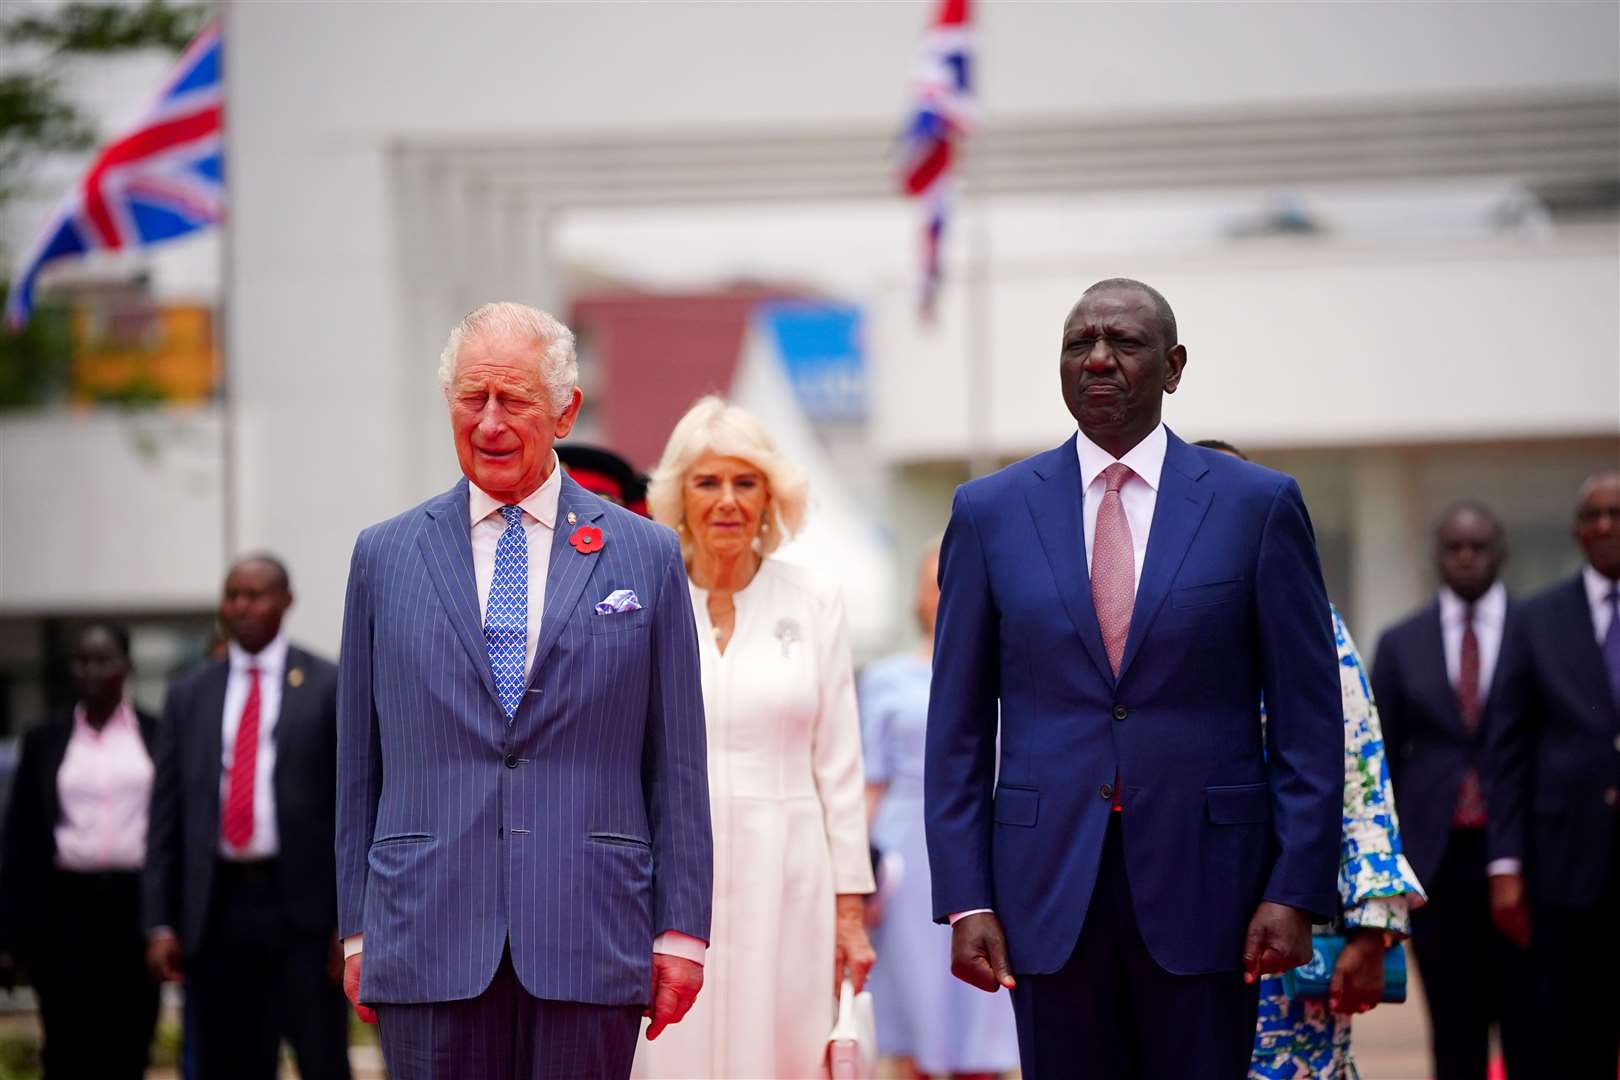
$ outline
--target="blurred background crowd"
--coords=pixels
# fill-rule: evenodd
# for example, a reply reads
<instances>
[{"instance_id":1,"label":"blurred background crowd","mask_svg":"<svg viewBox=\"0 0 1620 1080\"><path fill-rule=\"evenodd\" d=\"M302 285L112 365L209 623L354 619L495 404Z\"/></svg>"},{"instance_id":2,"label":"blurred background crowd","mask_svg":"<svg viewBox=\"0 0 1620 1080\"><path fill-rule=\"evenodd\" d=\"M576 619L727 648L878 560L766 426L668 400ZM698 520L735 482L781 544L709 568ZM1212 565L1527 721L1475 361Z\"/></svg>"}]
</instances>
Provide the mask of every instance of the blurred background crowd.
<instances>
[{"instance_id":1,"label":"blurred background crowd","mask_svg":"<svg viewBox=\"0 0 1620 1080\"><path fill-rule=\"evenodd\" d=\"M1612 3L976 3L958 29L972 41L946 185L908 199L902 135L916 106L919 45L939 3L74 3L16 0L0 7L0 260L20 282L63 206L89 221L103 196L126 209L79 254L43 264L28 318L0 336L0 806L13 804L20 740L75 711L134 748L199 662L227 660L266 606L311 659L283 663L313 683L338 644L348 553L359 528L443 489L454 476L434 364L446 328L481 301L508 297L555 311L577 333L584 409L570 441L617 452L564 461L575 477L635 505L677 419L705 392L747 408L810 483L810 508L789 555L840 583L860 685L874 838L905 852L929 621L915 585L960 481L1058 443L1074 430L1055 387L1060 320L1087 283L1118 274L1150 281L1173 301L1191 362L1165 420L1186 439L1218 437L1299 480L1311 512L1330 596L1367 654L1378 705L1403 693L1405 727L1384 731L1404 821L1403 766L1468 783L1478 724L1436 751L1395 673L1456 688L1461 637L1435 658L1408 618L1437 603L1448 550L1472 551L1449 592L1470 610L1496 580L1515 598L1570 581L1620 519L1582 482L1620 463L1620 10ZM141 124L197 34L219 33L225 183L162 192L196 228L159 247L139 242L163 225L107 152ZM1445 1001L1467 1000L1453 1028L1422 994L1357 1023L1364 1076L1443 1077L1427 1047L1470 1063L1500 1005L1468 999L1466 971ZM1451 799L1416 842L1437 958L1497 948L1481 850L1453 865ZM28 988L0 997L0 1073L30 1074L38 1003ZM875 975L945 962L891 954L944 946L893 935ZM90 911L135 901L117 876L76 899ZM177 997L161 1025L164 1061L180 1067ZM994 1073L1007 1065L993 1054L923 1068ZM917 861L879 896L903 908ZM130 849L82 865L129 872Z\"/></svg>"}]
</instances>

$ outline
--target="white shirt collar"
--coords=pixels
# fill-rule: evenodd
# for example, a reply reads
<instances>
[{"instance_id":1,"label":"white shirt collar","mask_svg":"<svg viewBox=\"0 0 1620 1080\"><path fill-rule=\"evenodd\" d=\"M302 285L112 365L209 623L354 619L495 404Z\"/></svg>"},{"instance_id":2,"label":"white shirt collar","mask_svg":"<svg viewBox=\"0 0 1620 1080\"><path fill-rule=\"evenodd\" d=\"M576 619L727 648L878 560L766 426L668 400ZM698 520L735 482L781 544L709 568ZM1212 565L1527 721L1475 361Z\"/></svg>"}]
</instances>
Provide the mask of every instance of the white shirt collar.
<instances>
[{"instance_id":1,"label":"white shirt collar","mask_svg":"<svg viewBox=\"0 0 1620 1080\"><path fill-rule=\"evenodd\" d=\"M1476 625L1500 625L1505 621L1507 600L1506 588L1499 579L1475 602L1473 615ZM1441 586L1439 598L1442 621L1462 625L1467 608L1467 603L1448 587Z\"/></svg>"},{"instance_id":2,"label":"white shirt collar","mask_svg":"<svg viewBox=\"0 0 1620 1080\"><path fill-rule=\"evenodd\" d=\"M1118 460L1129 467L1135 475L1157 492L1167 449L1167 431L1162 422ZM1076 441L1083 490L1089 489L1093 481L1117 459L1094 443L1081 430Z\"/></svg>"},{"instance_id":3,"label":"white shirt collar","mask_svg":"<svg viewBox=\"0 0 1620 1080\"><path fill-rule=\"evenodd\" d=\"M553 449L551 468L546 480L532 493L518 503L525 513L549 529L554 528L559 501L562 472L557 454ZM505 504L495 499L469 480L469 525L475 525L498 510Z\"/></svg>"},{"instance_id":4,"label":"white shirt collar","mask_svg":"<svg viewBox=\"0 0 1620 1080\"><path fill-rule=\"evenodd\" d=\"M234 640L228 643L230 667L233 673L245 673L250 666L257 667L262 675L279 680L286 666L289 644L284 632L278 632L275 638L257 654L250 654Z\"/></svg>"},{"instance_id":5,"label":"white shirt collar","mask_svg":"<svg viewBox=\"0 0 1620 1080\"><path fill-rule=\"evenodd\" d=\"M91 727L88 721L86 709L82 702L75 705L73 716L73 725L76 731L81 731L91 737L99 738L116 729L135 728L137 723L133 708L128 699L124 699L114 710L100 732Z\"/></svg>"},{"instance_id":6,"label":"white shirt collar","mask_svg":"<svg viewBox=\"0 0 1620 1080\"><path fill-rule=\"evenodd\" d=\"M1616 587L1616 582L1606 577L1588 563L1582 567L1582 575L1590 608L1594 610L1606 604L1606 599L1610 590Z\"/></svg>"}]
</instances>

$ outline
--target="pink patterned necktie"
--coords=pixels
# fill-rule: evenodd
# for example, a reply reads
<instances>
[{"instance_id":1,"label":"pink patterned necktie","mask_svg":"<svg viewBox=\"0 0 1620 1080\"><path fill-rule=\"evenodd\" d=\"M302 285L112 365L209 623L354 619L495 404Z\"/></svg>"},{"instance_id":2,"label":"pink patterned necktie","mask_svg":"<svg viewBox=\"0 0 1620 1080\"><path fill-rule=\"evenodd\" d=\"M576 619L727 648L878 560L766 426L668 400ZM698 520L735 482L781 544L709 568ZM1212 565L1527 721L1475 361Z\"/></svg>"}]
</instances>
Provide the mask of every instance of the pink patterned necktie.
<instances>
[{"instance_id":1,"label":"pink patterned necktie","mask_svg":"<svg viewBox=\"0 0 1620 1080\"><path fill-rule=\"evenodd\" d=\"M1091 570L1092 597L1108 659L1116 677L1120 671L1134 605L1135 573L1133 539L1120 494L1121 487L1134 474L1128 466L1116 462L1102 472L1106 489L1099 506L1095 524Z\"/></svg>"}]
</instances>

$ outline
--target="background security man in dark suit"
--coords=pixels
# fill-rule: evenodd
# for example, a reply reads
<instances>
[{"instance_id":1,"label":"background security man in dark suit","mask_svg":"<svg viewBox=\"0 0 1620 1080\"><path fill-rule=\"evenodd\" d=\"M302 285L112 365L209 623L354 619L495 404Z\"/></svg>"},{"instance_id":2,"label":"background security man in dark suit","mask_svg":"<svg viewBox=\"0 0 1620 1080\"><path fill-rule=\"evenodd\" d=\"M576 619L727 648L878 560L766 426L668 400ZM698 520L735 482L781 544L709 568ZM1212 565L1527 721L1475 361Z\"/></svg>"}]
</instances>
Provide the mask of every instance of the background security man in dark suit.
<instances>
[{"instance_id":1,"label":"background security man in dark suit","mask_svg":"<svg viewBox=\"0 0 1620 1080\"><path fill-rule=\"evenodd\" d=\"M1529 1076L1522 990L1525 969L1520 949L1497 932L1491 921L1487 881L1485 826L1488 814L1479 775L1485 712L1500 701L1500 684L1496 676L1505 629L1514 609L1499 575L1507 553L1501 523L1489 509L1475 502L1460 502L1444 512L1435 531L1435 558L1442 585L1434 601L1385 633L1378 646L1371 679L1384 730L1406 855L1429 894L1428 904L1412 913L1412 941L1423 976L1437 1080L1481 1080L1487 1074L1490 1025L1499 1023L1510 1076Z\"/></svg>"},{"instance_id":2,"label":"background security man in dark suit","mask_svg":"<svg viewBox=\"0 0 1620 1080\"><path fill-rule=\"evenodd\" d=\"M1594 475L1581 487L1573 532L1587 559L1578 575L1527 600L1509 630L1502 663L1503 707L1487 720L1486 794L1493 917L1505 934L1531 946L1538 1075L1571 1080L1613 1077L1620 1061L1620 937L1614 921L1620 910L1620 471Z\"/></svg>"},{"instance_id":3,"label":"background security man in dark suit","mask_svg":"<svg viewBox=\"0 0 1620 1080\"><path fill-rule=\"evenodd\" d=\"M348 1078L346 1004L340 991L341 959L336 937L334 832L336 757L336 667L285 640L280 627L293 598L285 566L271 556L257 555L238 560L227 577L219 616L230 637L228 660L211 662L171 686L159 737L144 886L149 965L160 978L187 981L188 995L196 995L197 1049L202 1080L247 1080L275 1077L282 1037L292 1043L303 1078Z\"/></svg>"}]
</instances>

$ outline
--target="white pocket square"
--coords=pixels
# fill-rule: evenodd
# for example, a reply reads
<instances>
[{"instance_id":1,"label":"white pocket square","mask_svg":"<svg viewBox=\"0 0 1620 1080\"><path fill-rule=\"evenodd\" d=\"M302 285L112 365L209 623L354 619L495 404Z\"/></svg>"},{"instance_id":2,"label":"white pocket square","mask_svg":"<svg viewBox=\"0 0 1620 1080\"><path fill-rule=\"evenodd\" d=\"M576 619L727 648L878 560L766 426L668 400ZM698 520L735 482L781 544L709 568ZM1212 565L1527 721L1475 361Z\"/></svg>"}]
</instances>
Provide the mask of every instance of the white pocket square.
<instances>
[{"instance_id":1,"label":"white pocket square","mask_svg":"<svg viewBox=\"0 0 1620 1080\"><path fill-rule=\"evenodd\" d=\"M640 610L641 606L635 592L629 589L620 589L612 592L595 606L596 613L602 615L611 615Z\"/></svg>"}]
</instances>

